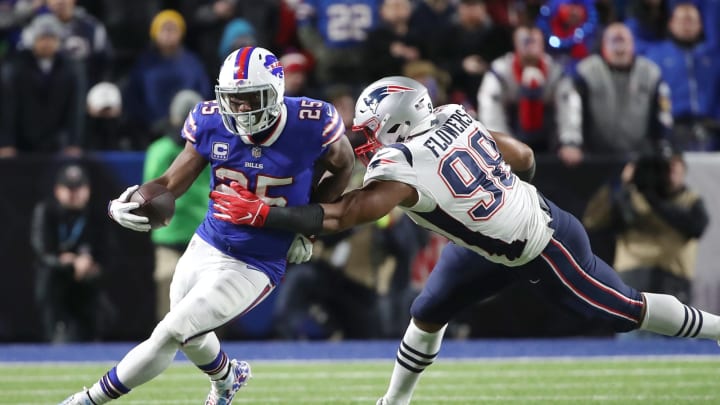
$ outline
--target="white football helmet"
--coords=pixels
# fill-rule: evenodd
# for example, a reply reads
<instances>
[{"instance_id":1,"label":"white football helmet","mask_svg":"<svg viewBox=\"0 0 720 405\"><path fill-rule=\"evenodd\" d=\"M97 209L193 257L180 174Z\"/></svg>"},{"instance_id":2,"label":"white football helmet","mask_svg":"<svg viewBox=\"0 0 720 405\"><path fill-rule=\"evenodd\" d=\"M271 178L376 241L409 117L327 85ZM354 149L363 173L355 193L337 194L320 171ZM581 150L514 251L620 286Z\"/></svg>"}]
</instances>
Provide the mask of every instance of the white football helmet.
<instances>
[{"instance_id":1,"label":"white football helmet","mask_svg":"<svg viewBox=\"0 0 720 405\"><path fill-rule=\"evenodd\" d=\"M277 57L267 49L256 47L243 47L228 55L222 65L215 90L218 106L225 128L236 135L249 135L266 129L273 125L280 115L284 97L284 71ZM249 103L251 108L246 111L239 111L236 103L240 100Z\"/></svg>"},{"instance_id":2,"label":"white football helmet","mask_svg":"<svg viewBox=\"0 0 720 405\"><path fill-rule=\"evenodd\" d=\"M401 76L393 76L383 78L371 84L363 90L356 103L354 120L352 130L363 132L368 142L355 148L355 153L362 161L367 162L373 153L382 146L405 141L409 137L425 132L437 123L431 99L425 86L415 80Z\"/></svg>"}]
</instances>

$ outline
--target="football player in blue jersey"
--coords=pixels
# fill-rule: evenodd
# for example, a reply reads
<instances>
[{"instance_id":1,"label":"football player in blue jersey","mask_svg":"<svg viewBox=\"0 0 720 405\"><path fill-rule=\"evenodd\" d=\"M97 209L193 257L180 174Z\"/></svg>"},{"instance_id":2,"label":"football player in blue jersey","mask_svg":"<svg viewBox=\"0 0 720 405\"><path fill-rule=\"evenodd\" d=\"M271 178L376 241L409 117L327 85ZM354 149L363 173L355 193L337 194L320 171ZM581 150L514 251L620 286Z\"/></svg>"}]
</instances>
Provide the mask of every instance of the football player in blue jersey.
<instances>
[{"instance_id":1,"label":"football player in blue jersey","mask_svg":"<svg viewBox=\"0 0 720 405\"><path fill-rule=\"evenodd\" d=\"M184 149L163 175L151 181L164 185L176 196L182 195L207 164L211 166L211 187L218 193L234 193L229 184L252 190L273 206L290 206L333 201L345 190L351 175L354 157L341 117L331 103L304 97L284 97L284 71L275 55L262 47L246 47L231 53L223 62L215 90L217 100L200 102L188 115L181 134L186 140ZM210 203L207 214L177 265L170 289L171 309L155 328L149 338L134 348L93 386L70 396L62 404L100 405L120 397L136 387L156 377L170 365L179 349L210 378L211 386L205 405L229 405L236 392L250 378L250 367L245 361L229 360L213 330L246 313L268 296L283 275L288 261L301 262L309 259L312 245L306 237L291 232L238 226L222 220L222 215ZM120 225L138 231L149 231L148 218L130 213L139 205L128 198L138 186L132 186L109 204L109 214Z\"/></svg>"},{"instance_id":2,"label":"football player in blue jersey","mask_svg":"<svg viewBox=\"0 0 720 405\"><path fill-rule=\"evenodd\" d=\"M421 373L438 355L444 330L451 318L472 303L492 296L517 280L530 280L538 293L587 319L606 324L619 332L641 329L669 336L715 339L720 338L720 317L684 304L671 295L640 292L624 284L612 268L593 254L586 231L577 219L542 196L529 181L534 171L534 154L528 146L506 135L488 130L458 105L432 106L427 90L422 84L406 77L389 77L375 82L365 89L356 103L353 129L365 133L368 143L355 149L358 155L375 152L367 167L363 188L349 192L336 202L295 207L271 207L247 191L235 186L238 196L211 193L220 217L232 223L291 230L310 234L343 230L358 224L376 220L400 205L416 223L451 239L411 309L412 319L401 342L389 388L377 404L408 404Z\"/></svg>"}]
</instances>

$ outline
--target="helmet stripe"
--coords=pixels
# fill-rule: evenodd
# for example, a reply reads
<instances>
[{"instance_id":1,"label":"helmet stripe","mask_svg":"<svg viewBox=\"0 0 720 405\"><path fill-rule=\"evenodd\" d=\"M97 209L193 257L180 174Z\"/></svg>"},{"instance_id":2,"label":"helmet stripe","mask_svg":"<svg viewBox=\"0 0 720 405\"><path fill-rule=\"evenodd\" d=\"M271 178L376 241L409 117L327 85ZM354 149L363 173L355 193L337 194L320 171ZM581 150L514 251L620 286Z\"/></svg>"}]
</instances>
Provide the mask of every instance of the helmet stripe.
<instances>
[{"instance_id":1,"label":"helmet stripe","mask_svg":"<svg viewBox=\"0 0 720 405\"><path fill-rule=\"evenodd\" d=\"M250 55L255 48L256 47L245 47L237 54L237 58L236 63L237 68L235 79L239 80L242 79L247 79L248 71L248 67L250 59Z\"/></svg>"}]
</instances>

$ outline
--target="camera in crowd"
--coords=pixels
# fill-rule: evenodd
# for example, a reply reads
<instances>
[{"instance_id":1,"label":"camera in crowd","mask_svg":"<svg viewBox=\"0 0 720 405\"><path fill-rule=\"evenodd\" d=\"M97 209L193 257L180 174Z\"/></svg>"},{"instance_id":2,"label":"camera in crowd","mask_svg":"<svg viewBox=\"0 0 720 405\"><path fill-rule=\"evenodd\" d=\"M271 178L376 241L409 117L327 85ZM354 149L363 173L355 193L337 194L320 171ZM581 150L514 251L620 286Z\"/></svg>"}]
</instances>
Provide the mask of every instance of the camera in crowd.
<instances>
[{"instance_id":1,"label":"camera in crowd","mask_svg":"<svg viewBox=\"0 0 720 405\"><path fill-rule=\"evenodd\" d=\"M635 163L635 168L632 181L640 192L644 194L653 194L662 197L669 195L671 191L670 174L670 168L672 159L678 157L680 152L676 150L669 144L662 144L650 151L640 156Z\"/></svg>"}]
</instances>

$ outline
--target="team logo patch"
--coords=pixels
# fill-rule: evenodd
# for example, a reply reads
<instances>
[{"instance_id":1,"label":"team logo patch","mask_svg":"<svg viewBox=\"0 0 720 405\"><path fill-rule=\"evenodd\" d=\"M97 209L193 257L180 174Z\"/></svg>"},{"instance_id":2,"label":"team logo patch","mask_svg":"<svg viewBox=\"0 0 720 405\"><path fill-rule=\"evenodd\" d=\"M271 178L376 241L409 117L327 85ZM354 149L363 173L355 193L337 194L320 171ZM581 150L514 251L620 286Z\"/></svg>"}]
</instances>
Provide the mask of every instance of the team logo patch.
<instances>
[{"instance_id":1,"label":"team logo patch","mask_svg":"<svg viewBox=\"0 0 720 405\"><path fill-rule=\"evenodd\" d=\"M266 55L264 63L265 68L269 70L271 74L281 79L285 78L284 77L284 71L278 59L273 55Z\"/></svg>"},{"instance_id":2,"label":"team logo patch","mask_svg":"<svg viewBox=\"0 0 720 405\"><path fill-rule=\"evenodd\" d=\"M374 90L368 94L368 96L363 98L364 103L370 108L373 113L376 113L379 103L386 97L390 94L403 92L410 91L414 91L415 89L408 87L396 85L388 85L386 86L382 86Z\"/></svg>"},{"instance_id":3,"label":"team logo patch","mask_svg":"<svg viewBox=\"0 0 720 405\"><path fill-rule=\"evenodd\" d=\"M229 153L229 144L225 142L213 142L212 147L212 151L211 158L217 160L227 160Z\"/></svg>"}]
</instances>

